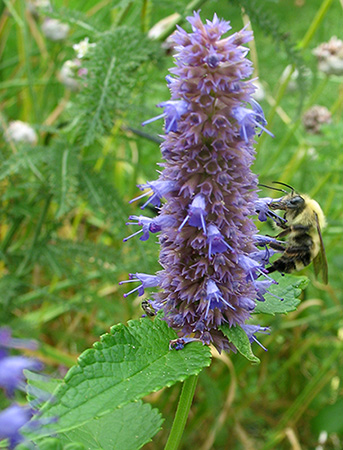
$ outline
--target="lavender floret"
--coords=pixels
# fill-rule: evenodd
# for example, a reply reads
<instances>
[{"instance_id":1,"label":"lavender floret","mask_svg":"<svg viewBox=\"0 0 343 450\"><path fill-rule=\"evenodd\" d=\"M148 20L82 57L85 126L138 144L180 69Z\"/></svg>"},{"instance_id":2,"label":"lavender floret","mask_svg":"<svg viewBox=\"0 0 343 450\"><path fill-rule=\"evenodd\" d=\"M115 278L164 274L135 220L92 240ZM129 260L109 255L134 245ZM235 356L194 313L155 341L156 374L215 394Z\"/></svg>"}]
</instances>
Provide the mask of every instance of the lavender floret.
<instances>
[{"instance_id":1,"label":"lavender floret","mask_svg":"<svg viewBox=\"0 0 343 450\"><path fill-rule=\"evenodd\" d=\"M175 185L174 181L170 181L163 179L158 180L154 181L138 186L140 190L150 189L149 191L131 200L130 203L131 203L147 196L148 195L152 194L148 201L140 208L143 209L150 203L154 206L161 206L161 199L167 195L170 192L175 189Z\"/></svg>"},{"instance_id":2,"label":"lavender floret","mask_svg":"<svg viewBox=\"0 0 343 450\"><path fill-rule=\"evenodd\" d=\"M143 296L145 288L155 287L159 285L159 277L155 275L151 275L142 273L137 273L135 274L129 274L129 280L121 281L119 284L121 285L127 283L134 282L138 282L142 283L140 285L124 295L124 297L126 297L131 294L137 291L139 296Z\"/></svg>"},{"instance_id":3,"label":"lavender floret","mask_svg":"<svg viewBox=\"0 0 343 450\"><path fill-rule=\"evenodd\" d=\"M155 218L151 218L140 215L141 216L132 215L128 219L136 222L128 222L127 225L138 225L143 227L133 234L129 236L123 240L125 242L135 236L143 233L139 240L144 241L149 239L151 233L155 233L159 232L166 226L173 226L177 220L171 216L158 216Z\"/></svg>"}]
</instances>

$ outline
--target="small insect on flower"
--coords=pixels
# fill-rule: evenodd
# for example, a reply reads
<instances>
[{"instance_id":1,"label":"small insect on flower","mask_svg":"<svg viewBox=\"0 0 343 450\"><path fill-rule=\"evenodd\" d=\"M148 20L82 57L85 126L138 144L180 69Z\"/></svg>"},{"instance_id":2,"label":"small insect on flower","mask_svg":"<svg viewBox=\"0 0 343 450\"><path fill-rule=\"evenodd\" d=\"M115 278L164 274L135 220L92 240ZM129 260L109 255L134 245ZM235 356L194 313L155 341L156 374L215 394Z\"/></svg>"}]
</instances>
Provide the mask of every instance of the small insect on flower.
<instances>
[{"instance_id":1,"label":"small insect on flower","mask_svg":"<svg viewBox=\"0 0 343 450\"><path fill-rule=\"evenodd\" d=\"M300 270L308 265L313 261L316 278L320 273L324 283L328 284L328 269L325 251L321 231L326 225L324 213L318 203L307 195L295 192L294 188L286 184L279 182L273 182L287 187L291 189L290 193L283 189L279 189L272 187L261 185L265 187L284 192L286 195L276 201L269 204L269 208L273 210L281 210L285 211L284 218L286 222L280 222L276 225L284 230L275 237L280 238L288 236L288 241L284 243L276 243L272 242L268 245L276 250L283 251L282 255L267 269L268 274L277 271L284 273L289 273L295 270Z\"/></svg>"},{"instance_id":2,"label":"small insect on flower","mask_svg":"<svg viewBox=\"0 0 343 450\"><path fill-rule=\"evenodd\" d=\"M141 304L142 309L143 309L147 316L152 317L156 315L156 310L155 310L150 302L146 300L143 300Z\"/></svg>"}]
</instances>

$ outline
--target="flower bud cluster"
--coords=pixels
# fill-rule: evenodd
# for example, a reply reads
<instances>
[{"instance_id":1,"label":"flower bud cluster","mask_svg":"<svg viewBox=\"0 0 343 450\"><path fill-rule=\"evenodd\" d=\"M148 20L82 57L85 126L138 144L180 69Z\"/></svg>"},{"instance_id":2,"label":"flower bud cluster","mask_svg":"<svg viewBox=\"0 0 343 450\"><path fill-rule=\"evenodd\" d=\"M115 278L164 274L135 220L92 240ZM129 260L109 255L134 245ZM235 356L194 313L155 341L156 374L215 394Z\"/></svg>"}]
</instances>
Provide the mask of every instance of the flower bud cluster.
<instances>
[{"instance_id":1,"label":"flower bud cluster","mask_svg":"<svg viewBox=\"0 0 343 450\"><path fill-rule=\"evenodd\" d=\"M307 132L314 134L320 134L321 125L331 123L332 119L331 113L327 107L319 105L314 105L303 114L302 121L304 126Z\"/></svg>"},{"instance_id":2,"label":"flower bud cluster","mask_svg":"<svg viewBox=\"0 0 343 450\"><path fill-rule=\"evenodd\" d=\"M65 61L60 71L58 78L66 87L72 91L77 91L81 89L84 80L88 73L87 68L83 67L83 59L86 59L88 53L90 49L95 47L97 45L94 43L89 43L89 38L87 37L81 41L77 44L74 44L73 47L76 53L76 58L69 60Z\"/></svg>"},{"instance_id":3,"label":"flower bud cluster","mask_svg":"<svg viewBox=\"0 0 343 450\"><path fill-rule=\"evenodd\" d=\"M343 75L343 41L339 39L334 35L329 41L321 44L313 50L313 54L317 57L318 61L318 69L324 73L328 75Z\"/></svg>"},{"instance_id":4,"label":"flower bud cluster","mask_svg":"<svg viewBox=\"0 0 343 450\"><path fill-rule=\"evenodd\" d=\"M252 39L252 33L245 29L223 38L231 28L228 22L219 20L217 16L203 24L198 13L188 19L193 31L188 33L179 27L173 36L176 51L174 67L167 79L172 99L159 105L165 112L142 125L163 117L165 121L165 136L161 148L164 164L159 179L138 187L145 192L135 200L151 195L142 208L149 203L160 208L158 218L152 219L142 216L131 216L132 223L143 228L130 237L142 233L141 240L148 240L150 233L159 232L160 254L159 262L162 268L156 275L132 274L127 282L138 282L138 286L124 296L137 292L142 296L147 288L156 287L160 288L148 302L150 307L164 312L164 320L179 333L180 341L171 343L172 348L181 348L180 342L185 343L193 339L201 340L205 344L214 344L218 350L237 350L220 329L221 325L241 326L251 342L256 340L255 333L266 329L246 324L258 301L264 301L263 296L274 281L267 274L264 268L270 254L266 247L271 239L258 235L252 216L257 213L261 221L277 216L267 208L272 199L257 199L257 178L250 169L254 159L253 144L256 130L268 132L262 108L252 97L256 87L248 79L252 74L251 62L246 58L248 51L244 44ZM257 245L266 248L259 251Z\"/></svg>"}]
</instances>

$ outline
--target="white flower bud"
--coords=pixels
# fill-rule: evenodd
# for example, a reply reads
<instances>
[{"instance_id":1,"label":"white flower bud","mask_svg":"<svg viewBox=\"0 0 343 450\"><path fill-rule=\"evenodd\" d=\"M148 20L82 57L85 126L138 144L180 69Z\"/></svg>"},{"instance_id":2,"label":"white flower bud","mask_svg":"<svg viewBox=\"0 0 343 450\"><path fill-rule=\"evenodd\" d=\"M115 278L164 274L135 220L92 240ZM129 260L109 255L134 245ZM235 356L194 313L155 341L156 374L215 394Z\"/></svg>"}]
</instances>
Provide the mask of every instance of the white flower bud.
<instances>
[{"instance_id":1,"label":"white flower bud","mask_svg":"<svg viewBox=\"0 0 343 450\"><path fill-rule=\"evenodd\" d=\"M69 32L70 28L68 24L65 24L56 19L46 18L43 23L41 28L43 33L47 39L49 39L53 41L60 41L66 39L67 36Z\"/></svg>"},{"instance_id":2,"label":"white flower bud","mask_svg":"<svg viewBox=\"0 0 343 450\"><path fill-rule=\"evenodd\" d=\"M15 121L11 121L7 129L4 133L5 138L8 142L13 141L16 143L26 143L34 145L37 143L38 138L36 133L34 129L28 124L19 120Z\"/></svg>"}]
</instances>

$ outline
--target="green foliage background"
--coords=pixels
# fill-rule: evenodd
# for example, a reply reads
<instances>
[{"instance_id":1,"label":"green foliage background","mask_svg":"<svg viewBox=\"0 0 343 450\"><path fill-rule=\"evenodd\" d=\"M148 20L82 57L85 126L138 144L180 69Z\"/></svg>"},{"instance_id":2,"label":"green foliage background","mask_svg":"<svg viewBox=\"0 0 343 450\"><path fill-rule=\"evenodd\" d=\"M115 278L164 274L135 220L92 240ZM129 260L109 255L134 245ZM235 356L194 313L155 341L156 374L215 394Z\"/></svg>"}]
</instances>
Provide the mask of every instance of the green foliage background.
<instances>
[{"instance_id":1,"label":"green foliage background","mask_svg":"<svg viewBox=\"0 0 343 450\"><path fill-rule=\"evenodd\" d=\"M158 268L158 247L154 238L144 243L134 239L123 244L121 239L135 231L124 225L129 214L139 214L139 206L127 202L137 194L136 184L155 179L160 154L158 143L163 123L157 122L141 130L140 122L160 113L154 105L169 98L164 77L173 63L171 54L145 35L154 24L175 12L179 13L178 23L187 28L184 19L194 8L201 8L201 18L212 18L214 12L230 22L236 32L249 18L256 38L250 54L267 95L262 104L275 139L262 135L258 142L255 170L263 184L278 180L294 185L299 192L306 192L321 203L329 225L323 234L329 263L329 286L324 286L314 279L311 267L303 272L312 280L302 295L302 302L297 311L286 315L261 317L261 325L271 325L272 333L260 339L269 351L253 349L262 363L257 367L238 355L215 355L212 365L201 373L192 412L184 436L182 449L198 448L202 450L263 449L315 448L321 430L329 433L326 449L343 449L342 404L342 347L343 331L342 308L343 224L343 172L342 139L343 77L326 77L317 70L312 48L336 35L342 39L343 4L337 0L241 0L193 1L189 6L183 1L121 0L54 2L54 12L48 14L70 24L71 32L63 43L47 41L41 33L41 18L36 19L27 12L24 0L6 0L0 7L0 126L4 131L12 119L30 122L39 134L38 146L16 145L1 141L0 322L10 326L19 337L34 337L42 343L38 355L54 376L61 377L82 351L89 347L114 324L141 316L140 299L122 297L124 290L117 284L131 272L154 273ZM58 80L58 74L64 61L76 56L72 46L87 36L98 45L85 64L90 75L86 87L78 93L68 91ZM149 400L165 417L164 429L144 448L153 450L163 448L175 412L180 385L150 395ZM320 135L307 134L301 122L302 113L314 104L326 105L333 114L332 124L324 126ZM291 91L280 77L288 64L293 64L301 74ZM262 231L272 234L273 230L266 225Z\"/></svg>"}]
</instances>

